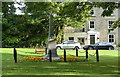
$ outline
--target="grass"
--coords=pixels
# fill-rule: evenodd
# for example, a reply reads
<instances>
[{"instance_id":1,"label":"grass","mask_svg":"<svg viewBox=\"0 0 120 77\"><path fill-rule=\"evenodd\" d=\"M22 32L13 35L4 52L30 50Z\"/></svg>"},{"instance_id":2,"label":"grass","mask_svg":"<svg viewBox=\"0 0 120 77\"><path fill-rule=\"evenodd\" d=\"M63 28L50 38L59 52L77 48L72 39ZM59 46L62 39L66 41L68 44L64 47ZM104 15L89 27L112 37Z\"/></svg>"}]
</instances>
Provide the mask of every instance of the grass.
<instances>
[{"instance_id":1,"label":"grass","mask_svg":"<svg viewBox=\"0 0 120 77\"><path fill-rule=\"evenodd\" d=\"M27 77L26 75L30 76L32 77L32 75L40 76L44 75L46 77L46 76L50 77L50 76L54 77L52 75L61 77L69 75L84 76L89 77L87 76L96 77L101 77L101 75L105 76L106 77L117 77L120 72L118 69L119 68L118 61L118 50L99 50L100 60L100 62L96 62L96 57L94 56L89 56L89 60L86 62L37 62L27 61L22 58L25 57L30 57L28 56L35 57L43 56L46 54L42 53L34 53L35 50L34 49L22 48L17 48L18 56L18 63L14 63L13 56L13 49L11 48L1 48L0 51L2 51L2 75L5 77L9 76L16 77L20 75L24 76L22 77ZM85 59L85 51L83 50L79 50L79 56L81 59ZM75 51L73 50L67 50L67 56L75 56ZM95 52L94 50L90 50L89 53L89 55L93 55ZM58 53L58 55L63 55L63 50L59 50ZM36 76L33 76L34 77Z\"/></svg>"}]
</instances>

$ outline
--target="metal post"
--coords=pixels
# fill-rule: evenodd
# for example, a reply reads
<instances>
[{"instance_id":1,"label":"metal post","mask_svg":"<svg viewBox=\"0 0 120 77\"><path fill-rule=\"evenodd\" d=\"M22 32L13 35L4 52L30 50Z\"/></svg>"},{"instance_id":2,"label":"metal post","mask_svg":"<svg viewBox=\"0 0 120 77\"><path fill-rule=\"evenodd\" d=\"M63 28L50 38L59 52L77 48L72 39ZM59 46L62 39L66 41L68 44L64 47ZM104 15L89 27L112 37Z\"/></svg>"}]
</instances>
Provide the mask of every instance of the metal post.
<instances>
[{"instance_id":1,"label":"metal post","mask_svg":"<svg viewBox=\"0 0 120 77\"><path fill-rule=\"evenodd\" d=\"M66 62L66 50L64 48L64 62Z\"/></svg>"},{"instance_id":2,"label":"metal post","mask_svg":"<svg viewBox=\"0 0 120 77\"><path fill-rule=\"evenodd\" d=\"M17 52L15 48L14 49L14 56L13 54L14 58L15 63L17 63Z\"/></svg>"},{"instance_id":3,"label":"metal post","mask_svg":"<svg viewBox=\"0 0 120 77\"><path fill-rule=\"evenodd\" d=\"M51 50L49 50L49 61L52 62L52 57Z\"/></svg>"},{"instance_id":4,"label":"metal post","mask_svg":"<svg viewBox=\"0 0 120 77\"><path fill-rule=\"evenodd\" d=\"M88 59L88 49L86 49L86 59Z\"/></svg>"},{"instance_id":5,"label":"metal post","mask_svg":"<svg viewBox=\"0 0 120 77\"><path fill-rule=\"evenodd\" d=\"M78 49L76 47L76 55L78 58Z\"/></svg>"},{"instance_id":6,"label":"metal post","mask_svg":"<svg viewBox=\"0 0 120 77\"><path fill-rule=\"evenodd\" d=\"M96 49L96 61L99 62L99 56L98 49Z\"/></svg>"},{"instance_id":7,"label":"metal post","mask_svg":"<svg viewBox=\"0 0 120 77\"><path fill-rule=\"evenodd\" d=\"M47 46L45 49L45 56L47 53Z\"/></svg>"}]
</instances>

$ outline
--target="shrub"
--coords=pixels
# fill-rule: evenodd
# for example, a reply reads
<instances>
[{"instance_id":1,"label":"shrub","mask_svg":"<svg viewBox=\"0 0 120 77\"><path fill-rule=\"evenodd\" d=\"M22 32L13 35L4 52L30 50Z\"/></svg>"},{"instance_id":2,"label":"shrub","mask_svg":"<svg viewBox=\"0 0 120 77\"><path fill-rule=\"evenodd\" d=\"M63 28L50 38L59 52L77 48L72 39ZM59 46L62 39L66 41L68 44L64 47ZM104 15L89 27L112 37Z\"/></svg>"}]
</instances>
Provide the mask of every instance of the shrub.
<instances>
[{"instance_id":1,"label":"shrub","mask_svg":"<svg viewBox=\"0 0 120 77\"><path fill-rule=\"evenodd\" d=\"M120 47L120 43L119 43L115 45L118 47Z\"/></svg>"}]
</instances>

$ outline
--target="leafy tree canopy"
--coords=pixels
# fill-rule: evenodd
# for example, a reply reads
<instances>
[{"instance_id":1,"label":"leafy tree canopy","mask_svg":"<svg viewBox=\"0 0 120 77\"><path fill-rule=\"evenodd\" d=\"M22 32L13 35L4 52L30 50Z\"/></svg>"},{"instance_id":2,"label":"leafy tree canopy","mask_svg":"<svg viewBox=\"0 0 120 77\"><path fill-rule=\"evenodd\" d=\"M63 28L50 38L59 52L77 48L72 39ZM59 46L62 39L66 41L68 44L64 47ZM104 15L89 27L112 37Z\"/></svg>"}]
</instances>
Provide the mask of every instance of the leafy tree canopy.
<instances>
[{"instance_id":1,"label":"leafy tree canopy","mask_svg":"<svg viewBox=\"0 0 120 77\"><path fill-rule=\"evenodd\" d=\"M29 2L21 3L23 2L17 3L17 4L21 5L24 4L24 7L20 8L19 7L17 8L13 5L16 3L13 2L3 2L2 5L2 13L3 11L2 20L2 27L3 25L2 33L3 37L2 38L3 41L2 42L3 47L27 47L34 46L37 44L39 44L41 46L45 45L45 40L46 42L48 38L48 34L49 16L51 14L53 15L54 25L53 30L58 41L59 40L63 40L63 27L66 26L70 26L80 28L82 28L86 21L90 16L90 14L89 14L94 6L96 7L100 7L104 9L102 16L110 16L114 9L116 8L120 8L120 3L110 2ZM19 15L15 14L16 8L17 10L18 8L24 13L23 15ZM118 23L116 24L119 24L119 20Z\"/></svg>"}]
</instances>

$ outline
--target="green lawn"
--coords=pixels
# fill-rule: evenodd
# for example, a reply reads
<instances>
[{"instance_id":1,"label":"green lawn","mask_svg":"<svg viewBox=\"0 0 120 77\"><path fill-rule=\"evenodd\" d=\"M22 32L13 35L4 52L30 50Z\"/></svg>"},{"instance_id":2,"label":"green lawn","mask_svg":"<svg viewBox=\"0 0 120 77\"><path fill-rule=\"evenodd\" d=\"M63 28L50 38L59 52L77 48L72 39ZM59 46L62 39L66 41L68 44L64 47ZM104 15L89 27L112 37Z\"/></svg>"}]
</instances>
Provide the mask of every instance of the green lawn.
<instances>
[{"instance_id":1,"label":"green lawn","mask_svg":"<svg viewBox=\"0 0 120 77\"><path fill-rule=\"evenodd\" d=\"M100 62L96 62L96 56L89 56L89 60L85 62L38 62L26 61L22 58L28 56L35 57L44 56L44 53L34 53L34 49L22 48L17 48L18 54L18 63L14 63L13 56L13 49L11 48L1 48L0 51L2 51L2 75L8 75L14 77L11 75L29 75L29 76L32 75L42 76L42 75L50 77L52 75L61 77L62 76L73 75L84 76L88 77L89 76L93 77L93 76L97 77L101 77L101 75L105 76L106 77L117 77L120 72L118 69L119 68L118 63L118 50L99 50L100 60ZM79 50L79 56L81 59L85 59L85 51L83 50ZM68 56L72 56L75 55L75 51L73 50L67 50L67 54ZM96 52L93 50L92 50L88 52L90 53L88 54L92 55ZM59 50L58 53L59 55L63 55L63 50ZM28 76L24 76L26 77Z\"/></svg>"}]
</instances>

